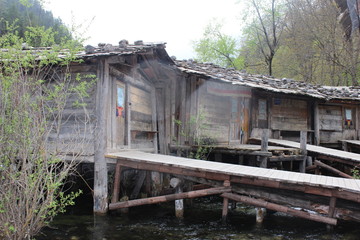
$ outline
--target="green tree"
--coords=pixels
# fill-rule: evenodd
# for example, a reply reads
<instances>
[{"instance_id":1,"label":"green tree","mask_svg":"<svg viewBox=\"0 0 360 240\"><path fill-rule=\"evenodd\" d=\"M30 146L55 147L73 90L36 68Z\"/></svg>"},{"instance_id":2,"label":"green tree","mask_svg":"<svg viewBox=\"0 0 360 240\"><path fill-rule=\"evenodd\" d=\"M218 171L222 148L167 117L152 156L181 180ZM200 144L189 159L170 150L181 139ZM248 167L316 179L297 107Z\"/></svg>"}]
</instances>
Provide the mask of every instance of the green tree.
<instances>
[{"instance_id":1,"label":"green tree","mask_svg":"<svg viewBox=\"0 0 360 240\"><path fill-rule=\"evenodd\" d=\"M244 56L246 56L246 66L260 66L264 63L267 69L267 74L273 75L273 64L276 53L280 46L281 42L281 37L284 29L286 14L285 14L283 1L279 0L249 0L249 10L245 17L249 24L245 27L243 39L244 43L241 51Z\"/></svg>"},{"instance_id":2,"label":"green tree","mask_svg":"<svg viewBox=\"0 0 360 240\"><path fill-rule=\"evenodd\" d=\"M203 37L199 40L194 42L194 49L197 55L196 60L203 62L212 62L220 66L227 67L232 67L238 69L244 68L243 59L239 57L239 51L237 42L235 38L231 36L224 34L222 30L223 25L215 20L213 22L208 24L203 34Z\"/></svg>"},{"instance_id":3,"label":"green tree","mask_svg":"<svg viewBox=\"0 0 360 240\"><path fill-rule=\"evenodd\" d=\"M55 33L44 27L30 27L24 33L24 37L19 37L16 26L12 25L0 38L0 63L1 67L0 76L0 239L29 239L35 235L59 213L65 211L66 206L74 204L74 199L80 192L65 194L62 189L67 177L72 173L86 141L85 134L89 120L88 113L78 116L74 114L64 118L64 109L71 103L70 99L80 99L72 108L84 107L80 100L88 96L87 92L93 81L92 77L83 77L69 73L69 66L71 62L78 61L75 54L79 51L79 42L68 39L60 44L55 44ZM77 124L72 125L73 129L66 129L77 137L67 139L65 145L59 137L65 122L72 118ZM23 42L34 43L42 47L52 47L45 50L23 50ZM72 152L76 145L78 153ZM62 49L67 49L66 54Z\"/></svg>"}]
</instances>

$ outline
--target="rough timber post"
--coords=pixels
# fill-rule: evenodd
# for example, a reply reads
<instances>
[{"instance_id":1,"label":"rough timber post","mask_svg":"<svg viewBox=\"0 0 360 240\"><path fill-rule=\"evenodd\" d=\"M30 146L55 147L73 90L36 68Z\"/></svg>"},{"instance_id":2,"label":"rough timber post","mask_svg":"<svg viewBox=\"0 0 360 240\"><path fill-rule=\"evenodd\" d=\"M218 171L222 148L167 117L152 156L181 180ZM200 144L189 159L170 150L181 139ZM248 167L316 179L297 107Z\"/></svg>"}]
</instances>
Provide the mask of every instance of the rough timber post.
<instances>
[{"instance_id":1,"label":"rough timber post","mask_svg":"<svg viewBox=\"0 0 360 240\"><path fill-rule=\"evenodd\" d=\"M108 181L107 165L105 156L106 144L106 112L107 114L106 108L108 100L107 98L109 89L109 73L108 64L106 60L99 60L98 77L97 88L96 111L97 124L95 140L94 173L94 204L93 209L94 213L99 214L105 214L108 210Z\"/></svg>"},{"instance_id":2,"label":"rough timber post","mask_svg":"<svg viewBox=\"0 0 360 240\"><path fill-rule=\"evenodd\" d=\"M267 152L268 150L268 130L266 129L264 129L262 134L261 145L261 151L263 152ZM266 208L261 208L257 207L256 209L255 207L256 213L256 222L258 223L262 223L266 214ZM263 168L267 168L267 157L265 156L263 156L259 158L260 160L260 167Z\"/></svg>"},{"instance_id":3,"label":"rough timber post","mask_svg":"<svg viewBox=\"0 0 360 240\"><path fill-rule=\"evenodd\" d=\"M300 172L305 173L306 164L307 160L307 152L306 148L307 140L307 132L305 131L301 131L300 134L300 149L301 155L305 156L304 157L303 161L300 162L299 169Z\"/></svg>"},{"instance_id":4,"label":"rough timber post","mask_svg":"<svg viewBox=\"0 0 360 240\"><path fill-rule=\"evenodd\" d=\"M184 214L184 206L183 199L177 199L179 200L175 200L175 214L177 218L182 219ZM175 188L175 193L182 193L183 189L182 188L182 182L180 179L176 178L172 178L170 181L170 186L174 188Z\"/></svg>"},{"instance_id":5,"label":"rough timber post","mask_svg":"<svg viewBox=\"0 0 360 240\"><path fill-rule=\"evenodd\" d=\"M229 199L225 197L223 199L222 219L222 222L225 223L226 223L227 218L228 214L229 203ZM224 180L224 187L230 187L230 181L226 180L225 182Z\"/></svg>"}]
</instances>

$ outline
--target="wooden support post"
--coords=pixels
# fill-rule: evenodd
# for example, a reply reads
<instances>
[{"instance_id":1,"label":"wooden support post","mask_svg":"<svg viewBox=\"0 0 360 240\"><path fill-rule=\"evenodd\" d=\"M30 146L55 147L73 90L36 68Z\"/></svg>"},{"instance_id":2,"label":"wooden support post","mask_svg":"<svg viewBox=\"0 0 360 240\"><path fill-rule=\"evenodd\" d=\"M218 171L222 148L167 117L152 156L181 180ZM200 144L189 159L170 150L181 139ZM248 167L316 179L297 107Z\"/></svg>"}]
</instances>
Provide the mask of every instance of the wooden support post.
<instances>
[{"instance_id":1,"label":"wooden support post","mask_svg":"<svg viewBox=\"0 0 360 240\"><path fill-rule=\"evenodd\" d=\"M268 130L266 129L264 129L262 134L261 145L261 151L263 152L267 152L268 150ZM266 214L266 208L257 208L259 207L255 208L256 214L256 222L258 223L262 223ZM269 157L264 156L260 157L260 167L263 168L267 168L267 164L268 158Z\"/></svg>"},{"instance_id":2,"label":"wooden support post","mask_svg":"<svg viewBox=\"0 0 360 240\"><path fill-rule=\"evenodd\" d=\"M134 199L137 198L140 192L141 188L143 185L144 181L146 177L146 171L142 170L141 169L138 173L137 180L134 188L130 196L130 199Z\"/></svg>"},{"instance_id":3,"label":"wooden support post","mask_svg":"<svg viewBox=\"0 0 360 240\"><path fill-rule=\"evenodd\" d=\"M264 129L262 133L261 144L261 152L268 152L268 137L269 139L268 133L268 129ZM264 156L260 156L259 158L260 162L260 167L263 168L267 168L267 165L268 157Z\"/></svg>"},{"instance_id":4,"label":"wooden support post","mask_svg":"<svg viewBox=\"0 0 360 240\"><path fill-rule=\"evenodd\" d=\"M121 165L118 163L117 162L115 170L115 174L113 186L113 193L111 203L115 203L115 202L119 201L120 189L121 170Z\"/></svg>"},{"instance_id":5,"label":"wooden support post","mask_svg":"<svg viewBox=\"0 0 360 240\"><path fill-rule=\"evenodd\" d=\"M307 132L305 131L301 131L300 134L300 152L304 157L303 161L299 163L299 170L301 173L305 173L307 157L307 152L306 148L307 142Z\"/></svg>"},{"instance_id":6,"label":"wooden support post","mask_svg":"<svg viewBox=\"0 0 360 240\"><path fill-rule=\"evenodd\" d=\"M184 215L184 200L182 199L179 199L175 200L175 215L178 219L182 219ZM175 188L175 194L179 194L183 192L183 190L182 185L183 185L181 180L177 178L172 178L170 181L170 186L174 188Z\"/></svg>"},{"instance_id":7,"label":"wooden support post","mask_svg":"<svg viewBox=\"0 0 360 240\"><path fill-rule=\"evenodd\" d=\"M229 199L225 197L223 199L223 203L222 218L222 222L225 223L226 223L227 218L228 214L229 203ZM230 187L230 181L226 180L225 182L224 180L224 187Z\"/></svg>"},{"instance_id":8,"label":"wooden support post","mask_svg":"<svg viewBox=\"0 0 360 240\"><path fill-rule=\"evenodd\" d=\"M334 217L336 205L337 199L336 197L332 197L330 198L329 209L328 215L331 219L332 218ZM333 226L328 224L327 227L328 230L333 230Z\"/></svg>"},{"instance_id":9,"label":"wooden support post","mask_svg":"<svg viewBox=\"0 0 360 240\"><path fill-rule=\"evenodd\" d=\"M342 147L343 151L347 151L348 152L349 151L347 142L346 141L342 141Z\"/></svg>"},{"instance_id":10,"label":"wooden support post","mask_svg":"<svg viewBox=\"0 0 360 240\"><path fill-rule=\"evenodd\" d=\"M255 208L256 212L256 222L259 224L263 223L263 221L266 215L266 208L257 207Z\"/></svg>"},{"instance_id":11,"label":"wooden support post","mask_svg":"<svg viewBox=\"0 0 360 240\"><path fill-rule=\"evenodd\" d=\"M107 161L105 157L107 137L105 127L107 126L106 121L106 117L109 99L108 100L109 92L109 84L110 80L109 75L109 66L106 60L100 60L98 66L98 70L97 75L99 80L97 82L97 92L96 111L95 109L96 114L97 126L95 134L95 141L94 146L95 150L94 159L94 197L93 212L96 214L103 214L107 213L108 209L108 180Z\"/></svg>"}]
</instances>

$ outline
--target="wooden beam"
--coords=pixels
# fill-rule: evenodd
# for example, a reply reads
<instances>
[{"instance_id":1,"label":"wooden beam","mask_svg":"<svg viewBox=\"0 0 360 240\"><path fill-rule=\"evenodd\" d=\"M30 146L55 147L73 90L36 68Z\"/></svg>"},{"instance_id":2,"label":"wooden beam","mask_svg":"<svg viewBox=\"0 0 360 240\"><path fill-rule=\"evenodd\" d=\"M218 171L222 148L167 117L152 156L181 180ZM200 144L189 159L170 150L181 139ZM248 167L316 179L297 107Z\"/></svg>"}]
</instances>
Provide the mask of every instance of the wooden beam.
<instances>
[{"instance_id":1,"label":"wooden beam","mask_svg":"<svg viewBox=\"0 0 360 240\"><path fill-rule=\"evenodd\" d=\"M113 210L122 208L126 208L143 205L155 204L169 201L173 201L179 199L184 199L202 197L212 195L216 195L232 191L229 187L220 187L218 188L213 188L202 190L193 191L174 194L167 195L142 199L139 199L121 202L113 203L109 204L109 210Z\"/></svg>"},{"instance_id":2,"label":"wooden beam","mask_svg":"<svg viewBox=\"0 0 360 240\"><path fill-rule=\"evenodd\" d=\"M232 193L224 193L220 196L236 201L255 206L269 209L274 211L283 212L294 216L303 218L332 225L336 225L337 223L337 219L326 217L311 213L303 211L297 210L281 205L276 204L262 200L257 199L239 195Z\"/></svg>"},{"instance_id":3,"label":"wooden beam","mask_svg":"<svg viewBox=\"0 0 360 240\"><path fill-rule=\"evenodd\" d=\"M336 174L345 178L353 179L353 177L345 173L341 172L341 171L330 166L317 160L315 160L314 164L317 166L321 167L330 171Z\"/></svg>"}]
</instances>

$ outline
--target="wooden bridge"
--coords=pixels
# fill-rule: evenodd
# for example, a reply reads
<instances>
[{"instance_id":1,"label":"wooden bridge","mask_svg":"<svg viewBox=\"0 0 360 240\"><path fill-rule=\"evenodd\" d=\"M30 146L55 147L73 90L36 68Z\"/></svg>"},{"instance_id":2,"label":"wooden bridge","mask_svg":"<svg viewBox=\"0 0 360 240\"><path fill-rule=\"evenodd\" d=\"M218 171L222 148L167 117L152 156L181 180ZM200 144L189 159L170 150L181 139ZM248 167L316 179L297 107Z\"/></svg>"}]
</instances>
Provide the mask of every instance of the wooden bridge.
<instances>
[{"instance_id":1,"label":"wooden bridge","mask_svg":"<svg viewBox=\"0 0 360 240\"><path fill-rule=\"evenodd\" d=\"M321 159L334 161L343 163L354 166L358 166L360 163L360 154L345 151L329 148L313 145L307 144L306 147L307 152L316 156ZM296 148L300 148L300 143L292 141L279 139L268 139L268 143L270 144L287 147ZM257 139L258 142L261 139ZM349 142L351 141L346 141Z\"/></svg>"},{"instance_id":2,"label":"wooden bridge","mask_svg":"<svg viewBox=\"0 0 360 240\"><path fill-rule=\"evenodd\" d=\"M339 220L360 221L360 180L348 179L277 170L222 163L199 160L163 155L132 151L125 151L106 155L107 158L116 159L116 170L112 203L108 205L110 210L160 202L218 194L224 198L223 211L223 219L227 216L229 199L237 202L241 202L258 207L286 213L295 216L325 223L331 225L336 225ZM195 182L208 185L209 189L197 190L191 190L187 192L177 192L173 194L142 199L137 199L125 201L119 201L119 191L121 170L123 167L171 174L178 177Z\"/></svg>"}]
</instances>

